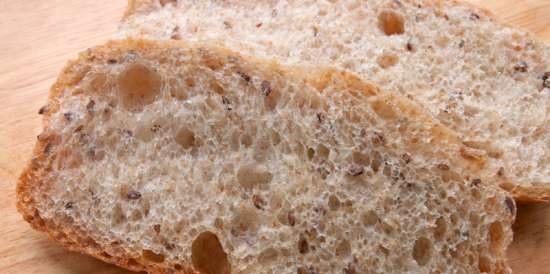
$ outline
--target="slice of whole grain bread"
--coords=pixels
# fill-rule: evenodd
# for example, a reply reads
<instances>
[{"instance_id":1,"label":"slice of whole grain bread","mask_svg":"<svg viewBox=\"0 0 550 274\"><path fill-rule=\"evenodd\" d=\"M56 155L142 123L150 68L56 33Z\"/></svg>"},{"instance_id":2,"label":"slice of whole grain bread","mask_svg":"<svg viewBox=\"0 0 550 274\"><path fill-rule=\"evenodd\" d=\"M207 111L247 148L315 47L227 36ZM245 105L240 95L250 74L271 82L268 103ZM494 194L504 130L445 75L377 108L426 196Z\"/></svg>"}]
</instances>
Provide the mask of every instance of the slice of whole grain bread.
<instances>
[{"instance_id":1,"label":"slice of whole grain bread","mask_svg":"<svg viewBox=\"0 0 550 274\"><path fill-rule=\"evenodd\" d=\"M410 100L382 91L351 74L332 69L281 66L277 63L243 56L222 48L179 43L127 40L113 42L87 50L77 60L69 62L52 88L48 103L40 112L45 115L43 132L39 136L32 159L20 178L17 190L18 209L29 223L69 249L85 253L132 270L143 270L153 273L202 273L206 274L259 273L510 273L505 261L505 251L512 238L511 226L516 212L514 201L487 178L470 176L466 173L477 168L482 158L465 157L461 152L465 147L452 131L434 120Z\"/></svg>"},{"instance_id":2,"label":"slice of whole grain bread","mask_svg":"<svg viewBox=\"0 0 550 274\"><path fill-rule=\"evenodd\" d=\"M488 176L497 176L496 182L522 201L548 201L550 197L550 60L550 48L526 32L505 26L494 20L489 12L458 1L416 0L272 1L250 1L242 0L220 1L211 0L201 1L183 0L177 1L131 0L119 32L120 37L144 37L154 39L212 40L240 52L272 58L288 64L303 63L330 65L352 71L384 88L413 98L444 124L460 133L465 145L480 150L488 157Z\"/></svg>"}]
</instances>

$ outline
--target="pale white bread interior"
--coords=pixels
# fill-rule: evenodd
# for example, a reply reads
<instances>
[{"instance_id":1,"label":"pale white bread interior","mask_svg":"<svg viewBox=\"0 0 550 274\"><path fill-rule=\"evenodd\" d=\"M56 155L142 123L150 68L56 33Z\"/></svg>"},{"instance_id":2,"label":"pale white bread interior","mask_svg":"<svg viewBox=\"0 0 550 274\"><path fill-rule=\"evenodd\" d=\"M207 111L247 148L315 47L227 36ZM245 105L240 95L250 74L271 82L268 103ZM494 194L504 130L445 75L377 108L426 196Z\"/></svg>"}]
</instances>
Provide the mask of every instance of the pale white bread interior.
<instances>
[{"instance_id":1,"label":"pale white bread interior","mask_svg":"<svg viewBox=\"0 0 550 274\"><path fill-rule=\"evenodd\" d=\"M144 37L154 39L213 40L237 51L275 59L290 64L306 62L333 66L352 71L384 88L413 98L431 112L434 117L461 134L465 144L473 148L480 149L490 158L488 175L497 177L500 185L521 201L549 201L550 194L550 48L526 32L505 26L494 20L488 12L457 1L372 0L318 1L247 1L243 0L221 1L210 0L202 1L182 0L178 1L130 0L128 9L119 31L120 37Z\"/></svg>"},{"instance_id":2,"label":"pale white bread interior","mask_svg":"<svg viewBox=\"0 0 550 274\"><path fill-rule=\"evenodd\" d=\"M511 227L516 211L514 201L488 179L468 176L465 172L479 161L460 152L464 147L454 133L432 119L408 99L384 92L348 73L312 67L284 67L276 63L246 57L218 47L186 45L180 42L112 41L82 53L78 60L70 62L52 88L48 105L39 111L45 115L43 132L39 135L34 155L18 184L18 208L28 222L66 247L133 270L145 270L151 273L200 273L207 274L250 273L509 273L505 251L512 239Z\"/></svg>"}]
</instances>

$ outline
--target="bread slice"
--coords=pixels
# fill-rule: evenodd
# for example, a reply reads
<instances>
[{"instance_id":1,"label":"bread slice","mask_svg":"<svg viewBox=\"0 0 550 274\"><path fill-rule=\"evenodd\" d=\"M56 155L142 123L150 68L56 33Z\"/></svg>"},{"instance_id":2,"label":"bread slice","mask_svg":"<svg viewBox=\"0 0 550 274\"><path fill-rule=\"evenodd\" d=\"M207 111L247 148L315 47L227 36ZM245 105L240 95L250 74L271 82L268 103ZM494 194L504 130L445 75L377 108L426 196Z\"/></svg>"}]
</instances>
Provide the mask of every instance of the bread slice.
<instances>
[{"instance_id":1,"label":"bread slice","mask_svg":"<svg viewBox=\"0 0 550 274\"><path fill-rule=\"evenodd\" d=\"M201 273L205 274L260 273L510 273L505 261L505 251L512 238L511 226L516 212L514 201L486 178L466 177L462 174L478 165L479 159L461 156L460 151L464 147L455 135L407 99L381 91L351 74L329 69L306 67L285 67L275 63L244 57L222 48L177 43L127 40L112 42L86 51L75 61L69 62L51 91L48 104L41 111L44 115L44 131L39 135L33 158L21 176L17 190L18 208L29 223L69 249L85 253L132 270L143 270L153 273Z\"/></svg>"},{"instance_id":2,"label":"bread slice","mask_svg":"<svg viewBox=\"0 0 550 274\"><path fill-rule=\"evenodd\" d=\"M498 177L497 183L521 201L550 201L550 69L550 48L524 31L509 28L495 21L489 12L456 1L412 0L277 1L213 0L200 1L186 0L175 1L130 0L127 12L119 31L121 37L144 37L154 39L214 40L234 50L275 59L288 64L307 62L314 64L329 65L352 71L384 88L413 98L432 113L438 120L459 133L467 146L482 150L484 155L490 157L488 175Z\"/></svg>"}]
</instances>

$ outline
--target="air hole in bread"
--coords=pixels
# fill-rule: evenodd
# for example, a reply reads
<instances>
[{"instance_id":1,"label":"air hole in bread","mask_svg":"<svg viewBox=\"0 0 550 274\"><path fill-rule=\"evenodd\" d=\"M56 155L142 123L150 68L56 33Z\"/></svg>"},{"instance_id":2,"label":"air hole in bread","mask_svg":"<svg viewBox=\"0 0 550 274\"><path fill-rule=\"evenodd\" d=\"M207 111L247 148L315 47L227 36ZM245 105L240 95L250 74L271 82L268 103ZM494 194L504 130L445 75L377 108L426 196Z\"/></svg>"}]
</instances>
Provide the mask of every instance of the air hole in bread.
<instances>
[{"instance_id":1,"label":"air hole in bread","mask_svg":"<svg viewBox=\"0 0 550 274\"><path fill-rule=\"evenodd\" d=\"M259 264L262 264L270 262L276 260L278 256L279 251L278 253L277 249L271 248L267 248L260 252L260 253L257 260Z\"/></svg>"},{"instance_id":2,"label":"air hole in bread","mask_svg":"<svg viewBox=\"0 0 550 274\"><path fill-rule=\"evenodd\" d=\"M482 273L491 273L491 263L490 259L484 256L480 256L479 258L478 265L479 271Z\"/></svg>"},{"instance_id":3,"label":"air hole in bread","mask_svg":"<svg viewBox=\"0 0 550 274\"><path fill-rule=\"evenodd\" d=\"M224 90L223 88L217 81L213 80L210 83L210 88L216 93L221 95L224 94Z\"/></svg>"},{"instance_id":4,"label":"air hole in bread","mask_svg":"<svg viewBox=\"0 0 550 274\"><path fill-rule=\"evenodd\" d=\"M481 217L475 212L470 212L469 216L469 220L473 228L474 226L474 228L478 227L481 221Z\"/></svg>"},{"instance_id":5,"label":"air hole in bread","mask_svg":"<svg viewBox=\"0 0 550 274\"><path fill-rule=\"evenodd\" d=\"M404 33L405 29L404 23L404 19L402 15L394 11L390 10L385 10L378 14L378 25L381 30L387 35L393 35L400 34Z\"/></svg>"},{"instance_id":6,"label":"air hole in bread","mask_svg":"<svg viewBox=\"0 0 550 274\"><path fill-rule=\"evenodd\" d=\"M327 159L330 153L330 150L325 146L321 144L322 145L318 145L316 152L317 152L317 156L321 159Z\"/></svg>"},{"instance_id":7,"label":"air hole in bread","mask_svg":"<svg viewBox=\"0 0 550 274\"><path fill-rule=\"evenodd\" d=\"M479 190L480 189L475 188L471 190L471 194L473 198L474 197L477 200L481 199L481 194Z\"/></svg>"},{"instance_id":8,"label":"air hole in bread","mask_svg":"<svg viewBox=\"0 0 550 274\"><path fill-rule=\"evenodd\" d=\"M449 37L445 35L438 35L435 40L435 44L440 47L443 48L445 48L448 44L450 41Z\"/></svg>"},{"instance_id":9,"label":"air hole in bread","mask_svg":"<svg viewBox=\"0 0 550 274\"><path fill-rule=\"evenodd\" d=\"M117 203L114 207L112 212L111 219L111 224L115 226L118 225L122 224L125 221L126 217L123 211L122 210L121 205Z\"/></svg>"},{"instance_id":10,"label":"air hole in bread","mask_svg":"<svg viewBox=\"0 0 550 274\"><path fill-rule=\"evenodd\" d=\"M451 196L449 196L448 198L447 196L447 201L451 204L456 204L456 202L457 202L455 198Z\"/></svg>"},{"instance_id":11,"label":"air hole in bread","mask_svg":"<svg viewBox=\"0 0 550 274\"><path fill-rule=\"evenodd\" d=\"M253 141L253 139L251 135L247 133L245 133L240 136L240 143L246 147L248 147L252 145Z\"/></svg>"},{"instance_id":12,"label":"air hole in bread","mask_svg":"<svg viewBox=\"0 0 550 274\"><path fill-rule=\"evenodd\" d=\"M498 208L499 204L499 203L498 199L494 196L491 197L486 199L485 209L488 210L495 209L493 208Z\"/></svg>"},{"instance_id":13,"label":"air hole in bread","mask_svg":"<svg viewBox=\"0 0 550 274\"><path fill-rule=\"evenodd\" d=\"M380 224L382 229L385 234L389 236L393 236L396 232L396 228L393 224L388 221L385 221Z\"/></svg>"},{"instance_id":14,"label":"air hole in bread","mask_svg":"<svg viewBox=\"0 0 550 274\"><path fill-rule=\"evenodd\" d=\"M369 156L360 152L356 151L355 150L352 154L352 158L354 163L360 166L365 166L369 165Z\"/></svg>"},{"instance_id":15,"label":"air hole in bread","mask_svg":"<svg viewBox=\"0 0 550 274\"><path fill-rule=\"evenodd\" d=\"M195 144L196 141L194 132L186 128L181 128L177 133L175 137L175 140L182 148L187 149L191 148L196 145Z\"/></svg>"},{"instance_id":16,"label":"air hole in bread","mask_svg":"<svg viewBox=\"0 0 550 274\"><path fill-rule=\"evenodd\" d=\"M399 57L397 54L389 52L386 52L379 56L376 60L378 64L381 68L386 69L391 67L395 65L399 61Z\"/></svg>"},{"instance_id":17,"label":"air hole in bread","mask_svg":"<svg viewBox=\"0 0 550 274\"><path fill-rule=\"evenodd\" d=\"M233 131L230 136L229 143L230 141L230 146L233 151L238 151L240 147L240 133L237 131Z\"/></svg>"},{"instance_id":18,"label":"air hole in bread","mask_svg":"<svg viewBox=\"0 0 550 274\"><path fill-rule=\"evenodd\" d=\"M366 212L361 215L361 219L362 223L366 226L370 226L374 225L379 221L379 217L378 216L374 211L371 210Z\"/></svg>"},{"instance_id":19,"label":"air hole in bread","mask_svg":"<svg viewBox=\"0 0 550 274\"><path fill-rule=\"evenodd\" d=\"M161 85L161 77L154 69L150 68L143 64L139 63L135 63L128 66L118 77L119 94L124 108L130 111L141 111L143 107L154 102L157 97L160 93Z\"/></svg>"},{"instance_id":20,"label":"air hole in bread","mask_svg":"<svg viewBox=\"0 0 550 274\"><path fill-rule=\"evenodd\" d=\"M331 211L335 211L339 209L340 205L340 201L337 196L333 195L330 195L328 201L328 206Z\"/></svg>"},{"instance_id":21,"label":"air hole in bread","mask_svg":"<svg viewBox=\"0 0 550 274\"><path fill-rule=\"evenodd\" d=\"M469 116L469 117L477 115L481 110L478 107L469 105L464 105L464 107L463 112L465 116Z\"/></svg>"},{"instance_id":22,"label":"air hole in bread","mask_svg":"<svg viewBox=\"0 0 550 274\"><path fill-rule=\"evenodd\" d=\"M150 250L145 249L143 250L142 251L142 256L145 260L157 263L161 263L164 262L165 258L166 257L162 254L159 254L154 252Z\"/></svg>"},{"instance_id":23,"label":"air hole in bread","mask_svg":"<svg viewBox=\"0 0 550 274\"><path fill-rule=\"evenodd\" d=\"M238 169L237 174L237 180L240 186L244 188L249 189L260 186L265 185L271 182L273 175L269 172L265 166L256 164L249 164L242 166Z\"/></svg>"},{"instance_id":24,"label":"air hole in bread","mask_svg":"<svg viewBox=\"0 0 550 274\"><path fill-rule=\"evenodd\" d=\"M277 131L273 130L271 130L271 140L273 145L277 145L281 142L281 138L279 133Z\"/></svg>"},{"instance_id":25,"label":"air hole in bread","mask_svg":"<svg viewBox=\"0 0 550 274\"><path fill-rule=\"evenodd\" d=\"M189 87L193 87L195 86L195 82L194 78L190 77L186 78L185 79L185 84Z\"/></svg>"},{"instance_id":26,"label":"air hole in bread","mask_svg":"<svg viewBox=\"0 0 550 274\"><path fill-rule=\"evenodd\" d=\"M436 226L434 229L434 235L435 239L439 240L443 239L444 236L447 228L447 225L445 220L444 217L439 217L436 221Z\"/></svg>"},{"instance_id":27,"label":"air hole in bread","mask_svg":"<svg viewBox=\"0 0 550 274\"><path fill-rule=\"evenodd\" d=\"M202 60L203 64L205 65L212 70L216 70L220 69L224 66L224 62L219 58L217 58L207 55L209 54L205 52L205 53Z\"/></svg>"},{"instance_id":28,"label":"air hole in bread","mask_svg":"<svg viewBox=\"0 0 550 274\"><path fill-rule=\"evenodd\" d=\"M141 209L144 216L147 217L149 215L150 209L150 203L148 199L143 198L141 202Z\"/></svg>"},{"instance_id":29,"label":"air hole in bread","mask_svg":"<svg viewBox=\"0 0 550 274\"><path fill-rule=\"evenodd\" d=\"M427 264L429 262L431 255L432 244L430 240L424 237L419 237L415 242L413 249L413 257L419 266L423 266Z\"/></svg>"},{"instance_id":30,"label":"air hole in bread","mask_svg":"<svg viewBox=\"0 0 550 274\"><path fill-rule=\"evenodd\" d=\"M130 221L136 222L143 218L143 215L141 211L139 210L134 210L131 214L129 218Z\"/></svg>"},{"instance_id":31,"label":"air hole in bread","mask_svg":"<svg viewBox=\"0 0 550 274\"><path fill-rule=\"evenodd\" d=\"M185 219L182 220L176 223L176 225L174 227L174 231L179 234L180 233L181 233L183 229L187 227L189 225L189 221L188 221Z\"/></svg>"},{"instance_id":32,"label":"air hole in bread","mask_svg":"<svg viewBox=\"0 0 550 274\"><path fill-rule=\"evenodd\" d=\"M383 171L382 173L386 176L389 177L391 177L392 173L391 166L386 164L385 166L384 164Z\"/></svg>"},{"instance_id":33,"label":"air hole in bread","mask_svg":"<svg viewBox=\"0 0 550 274\"><path fill-rule=\"evenodd\" d=\"M297 245L297 248L300 254L304 254L308 253L310 248L309 245L308 241L305 235L301 234L300 234Z\"/></svg>"},{"instance_id":34,"label":"air hole in bread","mask_svg":"<svg viewBox=\"0 0 550 274\"><path fill-rule=\"evenodd\" d=\"M492 253L495 254L501 249L503 242L504 234L502 226L500 222L496 221L491 224L489 228L490 248Z\"/></svg>"},{"instance_id":35,"label":"air hole in bread","mask_svg":"<svg viewBox=\"0 0 550 274\"><path fill-rule=\"evenodd\" d=\"M389 105L389 103L385 101L381 98L375 98L375 99L371 101L371 106L378 116L385 120L394 120L397 116L397 114L396 114L393 106Z\"/></svg>"},{"instance_id":36,"label":"air hole in bread","mask_svg":"<svg viewBox=\"0 0 550 274\"><path fill-rule=\"evenodd\" d=\"M254 232L259 228L260 224L260 220L256 208L248 206L241 206L233 213L233 217L231 221L231 233L235 236L243 235L248 232Z\"/></svg>"},{"instance_id":37,"label":"air hole in bread","mask_svg":"<svg viewBox=\"0 0 550 274\"><path fill-rule=\"evenodd\" d=\"M204 100L205 104L204 107L206 111L220 111L223 109L221 108L222 104L224 104L221 98L217 96L210 96Z\"/></svg>"},{"instance_id":38,"label":"air hole in bread","mask_svg":"<svg viewBox=\"0 0 550 274\"><path fill-rule=\"evenodd\" d=\"M218 238L217 235L209 231L206 231L201 233L193 240L191 248L191 256L193 267L199 272L203 274L229 274L231 271L231 266L228 259Z\"/></svg>"},{"instance_id":39,"label":"air hole in bread","mask_svg":"<svg viewBox=\"0 0 550 274\"><path fill-rule=\"evenodd\" d=\"M458 217L454 212L452 215L451 213L450 219L453 226L456 226L458 223L459 218ZM449 198L451 198L450 196Z\"/></svg>"},{"instance_id":40,"label":"air hole in bread","mask_svg":"<svg viewBox=\"0 0 550 274\"><path fill-rule=\"evenodd\" d=\"M315 150L312 148L308 148L307 151L307 156L309 160L313 159L313 158L315 154Z\"/></svg>"},{"instance_id":41,"label":"air hole in bread","mask_svg":"<svg viewBox=\"0 0 550 274\"><path fill-rule=\"evenodd\" d=\"M351 254L351 246L348 240L342 240L336 245L335 250L335 255L339 257L345 257Z\"/></svg>"},{"instance_id":42,"label":"air hole in bread","mask_svg":"<svg viewBox=\"0 0 550 274\"><path fill-rule=\"evenodd\" d=\"M487 155L492 158L495 159L499 159L503 156L504 152L502 150L495 148L489 148L491 149L487 150ZM523 139L522 140L523 142Z\"/></svg>"},{"instance_id":43,"label":"air hole in bread","mask_svg":"<svg viewBox=\"0 0 550 274\"><path fill-rule=\"evenodd\" d=\"M223 229L224 225L223 219L219 217L217 217L214 221L214 226L219 229Z\"/></svg>"}]
</instances>

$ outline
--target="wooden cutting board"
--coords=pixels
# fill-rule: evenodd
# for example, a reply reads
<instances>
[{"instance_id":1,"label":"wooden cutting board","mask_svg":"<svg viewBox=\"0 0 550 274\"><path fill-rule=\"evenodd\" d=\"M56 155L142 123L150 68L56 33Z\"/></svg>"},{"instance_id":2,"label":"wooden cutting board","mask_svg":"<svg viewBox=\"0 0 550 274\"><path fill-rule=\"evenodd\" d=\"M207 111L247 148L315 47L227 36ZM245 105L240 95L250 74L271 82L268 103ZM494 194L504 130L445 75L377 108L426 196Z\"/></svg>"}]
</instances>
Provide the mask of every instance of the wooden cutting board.
<instances>
[{"instance_id":1,"label":"wooden cutting board","mask_svg":"<svg viewBox=\"0 0 550 274\"><path fill-rule=\"evenodd\" d=\"M126 3L126 0L88 0L76 1L54 0L0 0L0 227L0 273L76 274L80 273L101 274L120 274L129 272L80 254L66 251L51 242L43 235L31 229L21 218L14 206L14 190L17 176L30 155L33 144L41 126L37 111L46 101L47 91L65 62L87 47L101 43L113 35ZM520 205L515 226L515 240L509 250L510 263L515 272L521 274L550 274L550 204L533 205ZM530 30L543 40L550 44L550 0L468 0L482 5L493 11L503 22Z\"/></svg>"}]
</instances>

